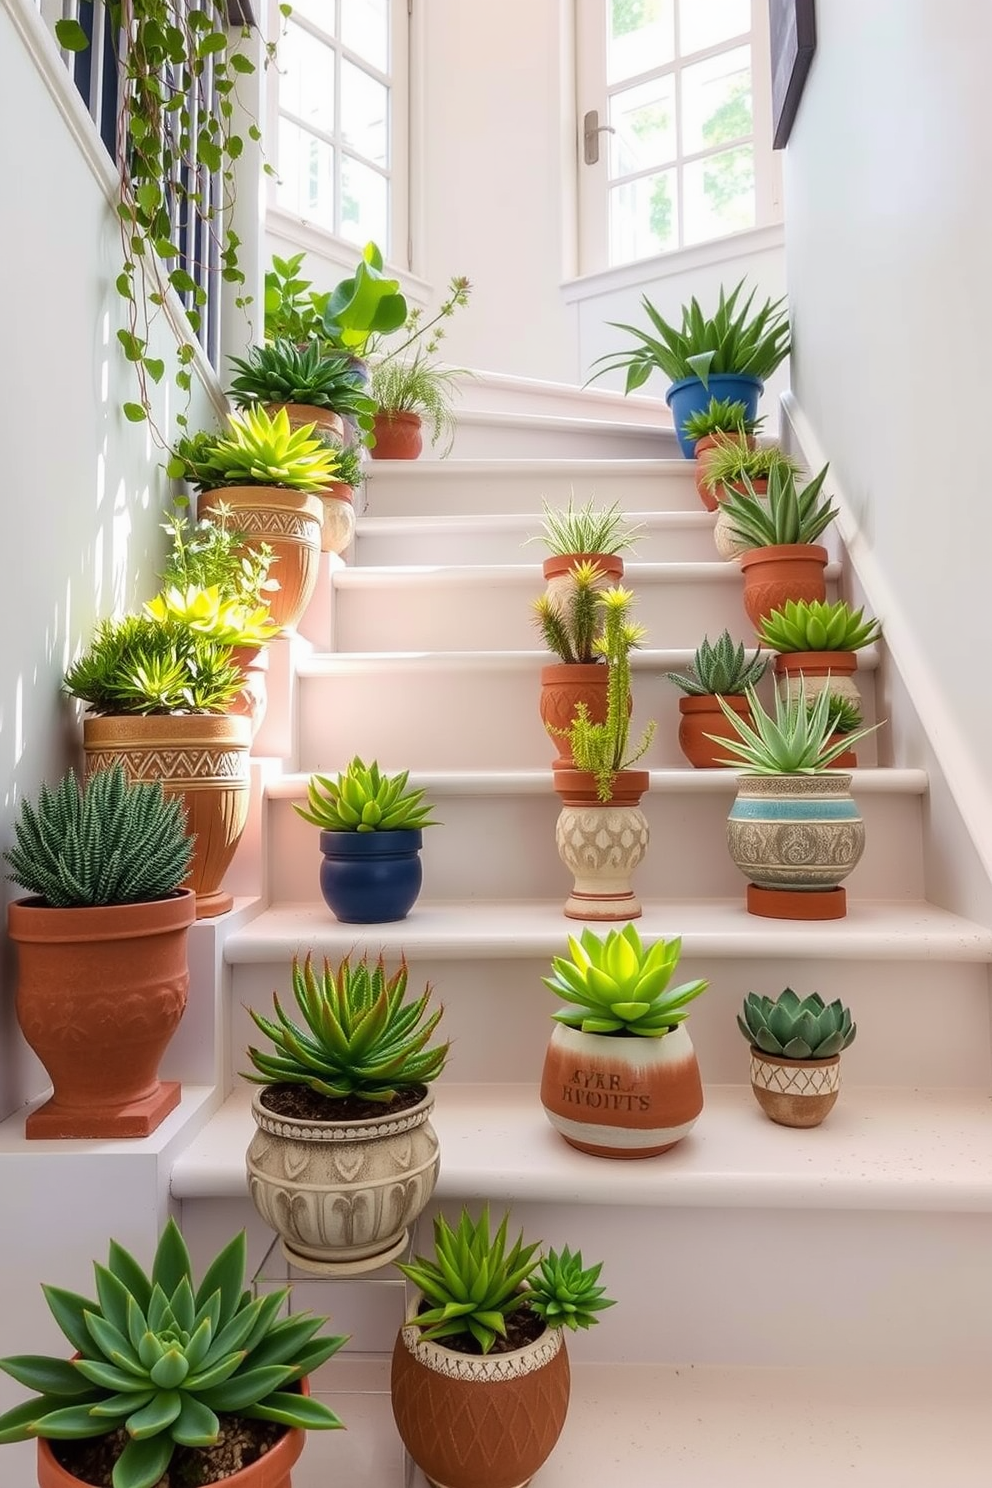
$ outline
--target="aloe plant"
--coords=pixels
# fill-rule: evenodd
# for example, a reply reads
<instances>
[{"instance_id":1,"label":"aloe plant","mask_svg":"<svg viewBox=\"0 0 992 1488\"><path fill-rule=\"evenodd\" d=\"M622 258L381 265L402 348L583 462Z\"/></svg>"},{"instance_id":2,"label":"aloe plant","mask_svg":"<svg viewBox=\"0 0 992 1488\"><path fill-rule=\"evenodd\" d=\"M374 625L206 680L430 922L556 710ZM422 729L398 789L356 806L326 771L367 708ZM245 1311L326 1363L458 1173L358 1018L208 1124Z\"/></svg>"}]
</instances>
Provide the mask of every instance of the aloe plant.
<instances>
[{"instance_id":1,"label":"aloe plant","mask_svg":"<svg viewBox=\"0 0 992 1488\"><path fill-rule=\"evenodd\" d=\"M846 652L858 650L879 639L880 627L878 620L864 621L863 607L855 611L843 600L833 602L787 600L781 609L773 610L761 620L759 630L761 641L780 653L840 651Z\"/></svg>"},{"instance_id":2,"label":"aloe plant","mask_svg":"<svg viewBox=\"0 0 992 1488\"><path fill-rule=\"evenodd\" d=\"M688 1017L688 1005L709 986L703 979L668 988L681 954L681 938L661 939L646 948L633 924L627 924L622 930L612 929L604 940L587 927L578 939L570 936L568 942L571 959L554 957L551 977L541 978L546 986L567 1004L553 1014L554 1020L586 1033L661 1038Z\"/></svg>"},{"instance_id":3,"label":"aloe plant","mask_svg":"<svg viewBox=\"0 0 992 1488\"><path fill-rule=\"evenodd\" d=\"M356 370L353 358L346 354L322 355L318 342L311 342L302 350L289 340L278 339L269 345L251 347L246 358L230 357L229 361L238 374L231 382L230 395L238 408L244 409L255 403L295 403L329 410L354 417L364 431L371 430L376 404L366 391L361 374Z\"/></svg>"},{"instance_id":4,"label":"aloe plant","mask_svg":"<svg viewBox=\"0 0 992 1488\"><path fill-rule=\"evenodd\" d=\"M759 646L748 658L743 643L735 643L725 629L712 645L705 636L686 672L668 672L667 678L689 696L742 695L748 686L757 686L767 668L768 658L763 657Z\"/></svg>"},{"instance_id":5,"label":"aloe plant","mask_svg":"<svg viewBox=\"0 0 992 1488\"><path fill-rule=\"evenodd\" d=\"M220 713L226 711L244 683L241 671L231 663L231 648L177 618L157 619L148 614L101 621L88 651L69 668L62 683L66 693L88 703L94 714Z\"/></svg>"},{"instance_id":6,"label":"aloe plant","mask_svg":"<svg viewBox=\"0 0 992 1488\"><path fill-rule=\"evenodd\" d=\"M746 474L740 477L740 489L729 489L723 501L723 511L729 521L734 537L751 548L771 546L814 543L837 514L828 498L820 499L820 492L828 470L827 465L800 491L794 473L779 461L769 470L767 497L756 494Z\"/></svg>"},{"instance_id":7,"label":"aloe plant","mask_svg":"<svg viewBox=\"0 0 992 1488\"><path fill-rule=\"evenodd\" d=\"M823 688L814 701L807 697L804 677L800 673L798 687L791 688L787 695L777 690L774 696L774 713L766 712L752 687L745 690L752 722L748 722L718 698L719 706L739 737L730 739L707 734L709 738L734 756L721 760L720 764L744 766L747 774L793 774L812 775L824 772L840 755L876 730L880 724L864 727L833 741L829 689Z\"/></svg>"},{"instance_id":8,"label":"aloe plant","mask_svg":"<svg viewBox=\"0 0 992 1488\"><path fill-rule=\"evenodd\" d=\"M850 1010L838 999L827 1005L816 992L801 1000L791 988L786 987L777 999L752 993L747 995L737 1021L741 1032L749 1043L764 1053L796 1059L832 1059L852 1045L858 1028L852 1021Z\"/></svg>"}]
</instances>

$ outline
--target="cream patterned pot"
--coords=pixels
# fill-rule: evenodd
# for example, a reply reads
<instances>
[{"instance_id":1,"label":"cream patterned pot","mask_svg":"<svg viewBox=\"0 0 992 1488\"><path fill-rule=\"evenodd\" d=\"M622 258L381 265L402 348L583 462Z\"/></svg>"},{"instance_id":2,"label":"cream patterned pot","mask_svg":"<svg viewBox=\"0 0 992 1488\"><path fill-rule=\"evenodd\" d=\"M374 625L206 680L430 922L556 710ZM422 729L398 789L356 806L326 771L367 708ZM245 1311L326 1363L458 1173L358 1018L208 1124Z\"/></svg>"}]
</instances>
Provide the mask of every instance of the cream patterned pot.
<instances>
[{"instance_id":1,"label":"cream patterned pot","mask_svg":"<svg viewBox=\"0 0 992 1488\"><path fill-rule=\"evenodd\" d=\"M837 1100L840 1084L840 1054L824 1060L794 1059L768 1054L752 1046L750 1066L752 1089L761 1108L775 1123L800 1128L816 1126L822 1122Z\"/></svg>"},{"instance_id":2,"label":"cream patterned pot","mask_svg":"<svg viewBox=\"0 0 992 1488\"><path fill-rule=\"evenodd\" d=\"M862 856L865 838L863 819L850 793L851 774L829 772L816 775L741 775L736 798L728 819L728 844L731 857L750 882L763 888L787 890L818 890L836 887L849 875Z\"/></svg>"},{"instance_id":3,"label":"cream patterned pot","mask_svg":"<svg viewBox=\"0 0 992 1488\"><path fill-rule=\"evenodd\" d=\"M613 798L606 805L598 800L594 776L580 770L554 770L555 788L563 802L556 828L556 842L561 860L573 875L574 885L563 909L566 917L588 921L626 921L639 917L643 911L631 883L632 873L644 857L649 839L649 826L638 802L650 783L647 771L622 771L615 777Z\"/></svg>"}]
</instances>

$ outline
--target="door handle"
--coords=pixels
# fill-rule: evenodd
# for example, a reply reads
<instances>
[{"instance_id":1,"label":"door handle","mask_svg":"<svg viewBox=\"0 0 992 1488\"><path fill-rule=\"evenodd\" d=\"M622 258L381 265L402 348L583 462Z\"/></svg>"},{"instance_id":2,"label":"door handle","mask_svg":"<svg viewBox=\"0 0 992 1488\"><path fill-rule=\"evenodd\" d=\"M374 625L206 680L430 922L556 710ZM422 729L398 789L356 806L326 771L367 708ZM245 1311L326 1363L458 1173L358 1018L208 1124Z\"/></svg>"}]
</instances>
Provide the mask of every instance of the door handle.
<instances>
[{"instance_id":1,"label":"door handle","mask_svg":"<svg viewBox=\"0 0 992 1488\"><path fill-rule=\"evenodd\" d=\"M583 135L584 161L588 166L597 163L599 159L599 134L603 132L616 133L615 127L607 125L600 125L598 110L590 110L584 115L583 124Z\"/></svg>"}]
</instances>

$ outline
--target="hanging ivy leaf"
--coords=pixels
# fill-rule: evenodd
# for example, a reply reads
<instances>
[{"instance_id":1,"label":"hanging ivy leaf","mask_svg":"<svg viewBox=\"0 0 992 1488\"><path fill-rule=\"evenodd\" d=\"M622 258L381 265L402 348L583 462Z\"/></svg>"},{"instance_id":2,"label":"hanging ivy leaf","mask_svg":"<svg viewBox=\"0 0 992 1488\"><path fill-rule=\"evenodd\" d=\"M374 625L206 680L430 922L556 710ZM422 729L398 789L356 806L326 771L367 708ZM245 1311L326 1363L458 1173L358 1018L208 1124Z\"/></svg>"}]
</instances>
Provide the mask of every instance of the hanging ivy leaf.
<instances>
[{"instance_id":1,"label":"hanging ivy leaf","mask_svg":"<svg viewBox=\"0 0 992 1488\"><path fill-rule=\"evenodd\" d=\"M55 23L55 31L57 39L62 47L72 52L80 52L86 49L90 44L88 36L78 21L73 19L61 19Z\"/></svg>"},{"instance_id":2,"label":"hanging ivy leaf","mask_svg":"<svg viewBox=\"0 0 992 1488\"><path fill-rule=\"evenodd\" d=\"M132 402L125 402L121 408L126 418L133 423L139 423L146 420L147 416L145 408L141 404Z\"/></svg>"}]
</instances>

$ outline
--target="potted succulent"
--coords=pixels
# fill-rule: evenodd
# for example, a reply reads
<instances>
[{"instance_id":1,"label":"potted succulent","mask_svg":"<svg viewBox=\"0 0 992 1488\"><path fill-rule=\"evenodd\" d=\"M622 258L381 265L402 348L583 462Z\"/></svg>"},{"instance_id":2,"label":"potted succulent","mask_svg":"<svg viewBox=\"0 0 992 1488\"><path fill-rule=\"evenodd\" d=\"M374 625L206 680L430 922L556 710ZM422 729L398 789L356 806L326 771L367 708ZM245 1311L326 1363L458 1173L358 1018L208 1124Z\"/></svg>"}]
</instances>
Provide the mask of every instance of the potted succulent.
<instances>
[{"instance_id":1,"label":"potted succulent","mask_svg":"<svg viewBox=\"0 0 992 1488\"><path fill-rule=\"evenodd\" d=\"M768 662L759 648L747 657L743 643L735 643L726 629L712 645L705 636L686 672L668 672L667 677L685 694L679 701L680 718L679 743L684 755L695 768L720 768L721 745L714 740L736 737L727 723L717 700L722 697L729 707L746 719L750 717L744 694L748 686L756 687L764 675Z\"/></svg>"},{"instance_id":2,"label":"potted succulent","mask_svg":"<svg viewBox=\"0 0 992 1488\"><path fill-rule=\"evenodd\" d=\"M567 507L563 511L543 502L543 532L526 541L543 541L550 555L543 563L543 575L548 584L547 595L554 599L567 592L567 577L579 564L593 562L601 572L603 584L619 581L624 575L622 552L636 545L640 524L630 527L617 502L604 509L597 509L592 498L576 510L574 497L570 495Z\"/></svg>"},{"instance_id":3,"label":"potted succulent","mask_svg":"<svg viewBox=\"0 0 992 1488\"><path fill-rule=\"evenodd\" d=\"M372 433L375 405L348 354L325 355L317 342L311 342L302 350L290 339L277 339L271 344L251 347L246 358L228 358L238 375L232 380L229 395L239 410L262 404L270 416L284 407L292 428L311 425L321 440L339 445L352 442L350 435L357 427L363 437Z\"/></svg>"},{"instance_id":4,"label":"potted succulent","mask_svg":"<svg viewBox=\"0 0 992 1488\"><path fill-rule=\"evenodd\" d=\"M713 531L714 543L719 556L728 561L739 557L747 548L747 543L737 534L723 504L731 491L744 491L746 481L750 490L760 497L766 496L770 472L777 467L785 474L800 475L801 466L776 446L745 447L736 441L729 441L721 437L716 445L708 452L705 473L702 483L705 491L713 502L717 513Z\"/></svg>"},{"instance_id":5,"label":"potted succulent","mask_svg":"<svg viewBox=\"0 0 992 1488\"><path fill-rule=\"evenodd\" d=\"M729 295L721 288L717 309L712 318L704 316L695 297L683 309L680 330L667 323L645 295L641 304L650 322L650 330L622 323L609 324L634 336L639 344L627 351L609 353L597 359L595 377L617 369L626 369L625 393L630 393L641 387L656 368L672 380L665 397L673 415L682 454L692 459L695 445L684 429L689 416L707 407L711 398L744 402L747 417L754 419L765 380L790 352L789 324L783 300L768 300L752 314L755 291L737 308L744 283L742 279Z\"/></svg>"},{"instance_id":6,"label":"potted succulent","mask_svg":"<svg viewBox=\"0 0 992 1488\"><path fill-rule=\"evenodd\" d=\"M223 505L232 510L249 546L260 541L268 544L276 561L279 586L270 603L272 618L284 629L296 626L313 594L317 579L323 514L319 493L335 477L338 454L315 437L312 424L293 429L283 408L270 418L260 405L239 414L229 415L227 436L203 433L179 439L168 471L192 482L198 492L198 515L203 516Z\"/></svg>"},{"instance_id":7,"label":"potted succulent","mask_svg":"<svg viewBox=\"0 0 992 1488\"><path fill-rule=\"evenodd\" d=\"M357 755L335 780L320 774L311 775L308 785L309 807L293 806L303 819L321 828L320 847L323 858L320 870L320 885L324 900L340 922L363 924L390 922L405 919L420 893L423 874L421 859L422 829L437 824L430 819L430 805L422 804L424 791L407 789L409 771L390 776L380 771L376 761L367 766Z\"/></svg>"},{"instance_id":8,"label":"potted succulent","mask_svg":"<svg viewBox=\"0 0 992 1488\"><path fill-rule=\"evenodd\" d=\"M632 702L629 651L640 643L645 631L627 618L633 597L629 590L617 587L599 592L595 599L603 614L603 631L594 642L594 649L605 658L607 673L607 704L605 721L594 722L585 703L579 702L572 724L566 732L575 766L553 770L554 787L562 802L556 830L557 851L575 880L563 913L570 918L602 920L635 919L642 911L631 885L631 874L644 855L649 838L648 824L638 803L650 784L649 772L630 769L649 748L656 725L647 724L636 747L628 746Z\"/></svg>"},{"instance_id":9,"label":"potted succulent","mask_svg":"<svg viewBox=\"0 0 992 1488\"><path fill-rule=\"evenodd\" d=\"M864 846L864 824L850 792L851 775L829 769L845 750L878 727L862 728L833 743L828 692L822 690L810 706L801 677L798 689L787 696L775 691L773 715L766 712L751 687L745 691L751 714L750 724L724 704L722 708L737 737L719 742L730 756L725 763L746 766L739 778L737 796L728 819L728 845L732 859L748 880L747 907L751 914L788 919L840 919L847 911L842 883L860 859Z\"/></svg>"},{"instance_id":10,"label":"potted succulent","mask_svg":"<svg viewBox=\"0 0 992 1488\"><path fill-rule=\"evenodd\" d=\"M840 1054L853 1043L857 1030L848 1008L838 999L827 1005L816 992L802 999L788 986L776 999L749 992L736 1021L751 1050L750 1068L752 1089L761 1108L775 1123L803 1129L821 1124L836 1102L840 1084Z\"/></svg>"},{"instance_id":11,"label":"potted succulent","mask_svg":"<svg viewBox=\"0 0 992 1488\"><path fill-rule=\"evenodd\" d=\"M600 724L606 720L608 671L604 658L595 647L602 635L603 611L598 601L605 578L597 560L577 562L552 594L544 593L533 602L534 620L548 649L559 659L541 668L540 714L546 730L557 744L553 769L574 768L569 730L580 703L592 721Z\"/></svg>"},{"instance_id":12,"label":"potted succulent","mask_svg":"<svg viewBox=\"0 0 992 1488\"><path fill-rule=\"evenodd\" d=\"M245 1277L247 1249L244 1231L223 1247L196 1285L188 1251L174 1220L167 1221L149 1274L125 1248L111 1240L107 1266L94 1265L96 1298L92 1300L52 1285L43 1288L52 1316L74 1352L70 1359L27 1354L0 1359L0 1369L37 1394L0 1417L0 1443L38 1439L38 1488L84 1488L95 1483L120 1488L159 1488L163 1483L211 1485L223 1482L226 1488L290 1488L290 1470L303 1449L305 1430L339 1428L342 1423L328 1407L308 1394L307 1376L339 1350L345 1338L316 1335L328 1319L297 1311L280 1318L290 1288L253 1297Z\"/></svg>"},{"instance_id":13,"label":"potted succulent","mask_svg":"<svg viewBox=\"0 0 992 1488\"><path fill-rule=\"evenodd\" d=\"M430 1481L451 1488L504 1488L527 1483L549 1457L564 1426L570 1391L570 1372L563 1331L588 1328L599 1321L598 1313L614 1304L598 1281L602 1265L585 1268L581 1252L549 1250L544 1256L521 1235L509 1245L505 1215L493 1236L487 1206L475 1224L464 1209L455 1229L440 1214L434 1221L434 1255L398 1265L416 1289L406 1325L399 1332L392 1357L391 1398L397 1428L409 1455Z\"/></svg>"},{"instance_id":14,"label":"potted succulent","mask_svg":"<svg viewBox=\"0 0 992 1488\"><path fill-rule=\"evenodd\" d=\"M800 674L804 676L808 697L825 687L834 694L845 698L856 707L860 704L860 695L854 677L857 666L857 651L880 639L880 624L875 620L865 621L862 607L855 611L843 599L833 603L791 599L762 618L757 631L762 642L779 653L775 663L775 675L789 688Z\"/></svg>"},{"instance_id":15,"label":"potted succulent","mask_svg":"<svg viewBox=\"0 0 992 1488\"><path fill-rule=\"evenodd\" d=\"M405 1002L408 977L406 962L388 976L381 955L373 965L365 954L354 965L347 956L335 971L326 960L319 972L310 959L292 962L292 989L304 1026L295 1023L275 995L273 1020L249 1009L253 1021L272 1046L270 1051L248 1048L254 1071L244 1077L261 1086L251 1105L257 1128L247 1152L249 1194L260 1216L280 1235L283 1252L293 1264L315 1272L351 1274L381 1267L404 1249L409 1228L431 1199L439 1169L438 1142L430 1122L434 1099L429 1087L444 1067L449 1044L429 1044L443 1010L428 1011L430 986L414 1001Z\"/></svg>"},{"instance_id":16,"label":"potted succulent","mask_svg":"<svg viewBox=\"0 0 992 1488\"><path fill-rule=\"evenodd\" d=\"M685 423L685 436L693 443L696 488L706 510L716 511L717 500L706 484L705 478L711 453L722 445L735 444L748 449L754 447L754 436L764 419L748 418L745 404L739 401L711 397L708 405L688 417Z\"/></svg>"},{"instance_id":17,"label":"potted succulent","mask_svg":"<svg viewBox=\"0 0 992 1488\"><path fill-rule=\"evenodd\" d=\"M12 871L10 876L30 894L8 905L7 928L17 956L16 1014L23 1036L43 1064L54 1086L50 1100L26 1117L27 1138L111 1138L148 1136L180 1101L180 1086L158 1081L158 1065L185 1009L188 988L187 935L195 914L192 892L180 887L192 856L181 802L164 797L160 784L128 784L120 765L93 774L81 789L70 771L54 790L42 785L35 807L23 799L14 826L15 844L3 854Z\"/></svg>"},{"instance_id":18,"label":"potted succulent","mask_svg":"<svg viewBox=\"0 0 992 1488\"><path fill-rule=\"evenodd\" d=\"M723 502L723 511L731 526L732 535L748 546L739 559L744 579L744 606L756 628L766 614L783 606L788 599L826 600L825 569L828 558L827 550L816 541L836 515L836 508L819 495L828 469L827 465L800 491L793 472L777 461L769 471L767 497L760 497L746 477L742 477L740 490L730 490Z\"/></svg>"},{"instance_id":19,"label":"potted succulent","mask_svg":"<svg viewBox=\"0 0 992 1488\"><path fill-rule=\"evenodd\" d=\"M71 666L62 683L66 693L90 705L83 722L83 742L87 774L121 762L130 780L161 781L165 794L182 796L194 849L188 884L195 892L197 918L216 916L230 909L234 900L220 886L244 830L249 810L251 719L228 711L243 688L243 675L232 663L232 648L184 619L146 615L101 621L88 651Z\"/></svg>"},{"instance_id":20,"label":"potted succulent","mask_svg":"<svg viewBox=\"0 0 992 1488\"><path fill-rule=\"evenodd\" d=\"M556 1025L546 1053L541 1084L541 1100L551 1125L573 1146L597 1156L621 1158L649 1157L667 1151L690 1131L703 1108L703 1094L697 1061L685 1024L689 1004L707 988L707 981L695 980L673 988L668 986L681 955L681 939L658 939L651 947L644 946L633 924L609 931L604 941L587 927L578 940L569 936L570 958L554 957L553 975L542 980L566 1005L553 1014Z\"/></svg>"}]
</instances>

